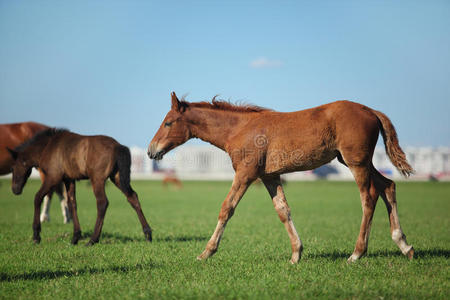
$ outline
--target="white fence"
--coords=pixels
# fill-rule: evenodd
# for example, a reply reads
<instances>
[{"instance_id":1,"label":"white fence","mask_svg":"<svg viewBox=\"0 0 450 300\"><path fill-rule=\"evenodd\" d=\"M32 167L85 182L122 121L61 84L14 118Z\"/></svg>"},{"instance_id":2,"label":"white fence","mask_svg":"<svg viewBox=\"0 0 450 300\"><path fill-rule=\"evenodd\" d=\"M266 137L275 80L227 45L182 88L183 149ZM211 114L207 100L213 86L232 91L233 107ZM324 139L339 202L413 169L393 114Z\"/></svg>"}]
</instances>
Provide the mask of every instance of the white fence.
<instances>
[{"instance_id":1,"label":"white fence","mask_svg":"<svg viewBox=\"0 0 450 300\"><path fill-rule=\"evenodd\" d=\"M232 180L234 173L229 156L223 151L213 146L205 145L184 145L177 148L165 156L160 162L156 162L148 158L145 149L134 147L131 148L132 158L132 174L133 178L161 178L169 170L175 172L178 177L182 179L199 180ZM411 178L417 180L427 180L431 178L442 180L450 180L450 148L444 147L437 148L425 147L405 147L405 151L408 160L416 172ZM297 172L285 175L287 180L314 180L318 178L325 178L335 180L352 180L353 178L349 170L335 159L327 165L313 171ZM401 179L402 177L389 160L386 155L384 148L377 147L374 154L373 161L376 168L389 177L397 179Z\"/></svg>"}]
</instances>

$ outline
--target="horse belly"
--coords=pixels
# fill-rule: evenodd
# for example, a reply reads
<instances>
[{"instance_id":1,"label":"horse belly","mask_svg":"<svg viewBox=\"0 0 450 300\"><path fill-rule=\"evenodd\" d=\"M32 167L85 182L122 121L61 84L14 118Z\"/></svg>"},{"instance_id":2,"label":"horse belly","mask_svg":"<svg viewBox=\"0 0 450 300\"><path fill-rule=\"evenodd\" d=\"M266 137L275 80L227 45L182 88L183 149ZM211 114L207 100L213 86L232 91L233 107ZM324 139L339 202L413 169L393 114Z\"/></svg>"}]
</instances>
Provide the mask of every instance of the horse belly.
<instances>
[{"instance_id":1,"label":"horse belly","mask_svg":"<svg viewBox=\"0 0 450 300\"><path fill-rule=\"evenodd\" d=\"M267 174L280 174L301 171L312 170L331 161L337 156L337 152L334 150L324 149L318 148L320 149L310 150L300 148L289 151L290 150L273 151L269 152L266 157L265 172Z\"/></svg>"}]
</instances>

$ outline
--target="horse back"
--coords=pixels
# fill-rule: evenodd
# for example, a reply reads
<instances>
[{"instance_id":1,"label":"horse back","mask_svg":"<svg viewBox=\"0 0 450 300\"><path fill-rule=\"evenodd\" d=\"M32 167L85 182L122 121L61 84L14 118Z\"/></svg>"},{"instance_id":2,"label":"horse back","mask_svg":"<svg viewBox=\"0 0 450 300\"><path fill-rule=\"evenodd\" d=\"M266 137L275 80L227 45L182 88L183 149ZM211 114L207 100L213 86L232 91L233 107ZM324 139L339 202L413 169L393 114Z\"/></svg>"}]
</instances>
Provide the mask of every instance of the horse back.
<instances>
[{"instance_id":1,"label":"horse back","mask_svg":"<svg viewBox=\"0 0 450 300\"><path fill-rule=\"evenodd\" d=\"M60 173L54 176L64 176L73 179L81 179L98 177L107 178L112 171L116 163L115 150L120 144L111 137L99 135L97 136L86 136L66 131L62 133L51 141L44 151L41 161L42 168L51 172Z\"/></svg>"},{"instance_id":2,"label":"horse back","mask_svg":"<svg viewBox=\"0 0 450 300\"><path fill-rule=\"evenodd\" d=\"M330 103L313 108L295 112L287 113L280 113L272 123L281 124L277 129L276 136L280 136L284 140L289 140L288 136L295 139L304 145L316 148L320 145L330 149L336 149L352 140L362 142L367 134L378 136L379 122L376 116L371 109L361 104L345 100Z\"/></svg>"},{"instance_id":3,"label":"horse back","mask_svg":"<svg viewBox=\"0 0 450 300\"><path fill-rule=\"evenodd\" d=\"M20 123L0 124L0 175L2 175L10 173L13 162L12 158L6 148L13 149L17 147L32 137L37 133L50 127L39 123L31 122L23 122L25 123Z\"/></svg>"},{"instance_id":4,"label":"horse back","mask_svg":"<svg viewBox=\"0 0 450 300\"><path fill-rule=\"evenodd\" d=\"M337 101L309 109L286 113L269 111L258 114L246 124L245 128L233 138L234 148L244 149L249 153L256 153L255 161L264 167L265 174L276 173L282 173L314 169L334 159L340 152L345 151L359 154L352 155L357 162L371 158L378 137L379 129L379 123L377 118L370 108L360 104L348 101Z\"/></svg>"}]
</instances>

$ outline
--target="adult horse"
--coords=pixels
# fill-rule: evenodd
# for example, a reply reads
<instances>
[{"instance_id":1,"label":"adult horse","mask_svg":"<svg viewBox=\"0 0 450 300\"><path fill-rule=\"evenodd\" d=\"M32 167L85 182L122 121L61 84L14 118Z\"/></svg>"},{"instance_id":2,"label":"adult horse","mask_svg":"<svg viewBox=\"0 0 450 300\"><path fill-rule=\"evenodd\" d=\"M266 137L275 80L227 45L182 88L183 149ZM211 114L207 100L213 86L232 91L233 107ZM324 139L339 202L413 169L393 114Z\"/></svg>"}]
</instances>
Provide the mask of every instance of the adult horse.
<instances>
[{"instance_id":1,"label":"adult horse","mask_svg":"<svg viewBox=\"0 0 450 300\"><path fill-rule=\"evenodd\" d=\"M359 188L363 211L360 232L353 253L347 261L353 262L366 253L371 223L377 199L382 196L388 211L392 239L404 254L412 259L414 252L413 247L408 244L399 223L394 182L381 175L372 164L372 157L379 133L383 136L388 156L394 165L406 177L414 171L406 160L405 155L398 143L396 132L391 122L385 114L357 103L346 101L338 101L310 109L287 113L281 113L251 105L239 106L221 101L191 103L179 100L173 92L171 108L151 142L148 149L149 158L161 159L165 153L192 138L199 138L212 144L227 152L231 158L235 174L231 189L222 205L216 228L199 259L206 259L216 252L226 225L243 195L251 183L257 178L261 178L271 197L275 208L288 233L292 249L291 263L297 263L302 253L302 243L294 226L280 180L280 174L297 171L314 169L336 158L350 169Z\"/></svg>"},{"instance_id":2,"label":"adult horse","mask_svg":"<svg viewBox=\"0 0 450 300\"><path fill-rule=\"evenodd\" d=\"M90 179L97 202L97 218L94 231L87 245L92 245L99 241L108 202L105 192L105 183L108 178L125 194L129 202L136 212L141 223L146 238L151 241L152 237L150 228L143 214L137 195L130 185L130 176L131 156L128 148L120 144L111 137L103 136L84 136L60 129L48 129L39 133L32 138L10 152L14 160L13 168L12 189L14 194L20 194L34 166L44 171L46 175L42 184L34 199L33 241L39 244L41 227L39 217L39 212L43 197L53 188L61 182L65 184L73 216L74 231L72 240L72 244L77 244L81 236L81 230L77 214L77 209L75 193L75 180Z\"/></svg>"},{"instance_id":3,"label":"adult horse","mask_svg":"<svg viewBox=\"0 0 450 300\"><path fill-rule=\"evenodd\" d=\"M30 122L20 123L0 124L0 175L5 175L11 172L14 161L7 149L13 149L32 137L39 132L45 130L49 129L49 127L40 123ZM63 222L66 223L70 222L71 216L67 202L67 197L66 192L61 183L54 190L58 195L60 199L61 208L63 216ZM40 217L41 222L50 220L49 212L51 197L53 193L53 189L45 197L42 212ZM40 170L39 170L41 181L44 181L45 174Z\"/></svg>"}]
</instances>

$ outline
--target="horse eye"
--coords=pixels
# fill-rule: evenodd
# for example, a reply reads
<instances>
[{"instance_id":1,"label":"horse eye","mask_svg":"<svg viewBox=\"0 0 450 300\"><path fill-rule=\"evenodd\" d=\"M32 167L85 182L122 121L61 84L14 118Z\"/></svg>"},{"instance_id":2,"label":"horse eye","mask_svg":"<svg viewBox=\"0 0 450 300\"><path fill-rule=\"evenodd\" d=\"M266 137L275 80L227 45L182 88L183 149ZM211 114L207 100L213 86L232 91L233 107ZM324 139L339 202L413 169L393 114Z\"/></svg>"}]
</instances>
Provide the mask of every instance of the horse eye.
<instances>
[{"instance_id":1,"label":"horse eye","mask_svg":"<svg viewBox=\"0 0 450 300\"><path fill-rule=\"evenodd\" d=\"M173 122L165 122L165 127L170 127L171 126Z\"/></svg>"}]
</instances>

